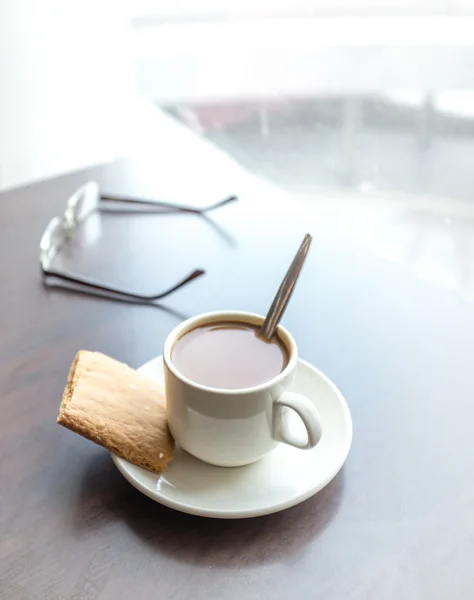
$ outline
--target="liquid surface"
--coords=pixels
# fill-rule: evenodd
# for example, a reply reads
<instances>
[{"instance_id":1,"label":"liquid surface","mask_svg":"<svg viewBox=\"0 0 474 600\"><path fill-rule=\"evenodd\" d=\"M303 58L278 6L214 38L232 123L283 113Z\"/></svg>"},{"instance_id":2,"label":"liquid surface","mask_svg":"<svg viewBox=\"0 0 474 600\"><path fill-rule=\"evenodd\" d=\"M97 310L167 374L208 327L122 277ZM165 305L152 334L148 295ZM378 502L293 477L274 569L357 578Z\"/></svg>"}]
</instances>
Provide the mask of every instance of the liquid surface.
<instances>
[{"instance_id":1,"label":"liquid surface","mask_svg":"<svg viewBox=\"0 0 474 600\"><path fill-rule=\"evenodd\" d=\"M221 322L199 327L187 333L177 341L172 351L172 361L180 373L194 382L209 387L223 389L240 389L252 387L266 382L272 379L284 369L288 361L286 349L276 336L268 342L257 336L258 329L250 324L227 322Z\"/></svg>"}]
</instances>

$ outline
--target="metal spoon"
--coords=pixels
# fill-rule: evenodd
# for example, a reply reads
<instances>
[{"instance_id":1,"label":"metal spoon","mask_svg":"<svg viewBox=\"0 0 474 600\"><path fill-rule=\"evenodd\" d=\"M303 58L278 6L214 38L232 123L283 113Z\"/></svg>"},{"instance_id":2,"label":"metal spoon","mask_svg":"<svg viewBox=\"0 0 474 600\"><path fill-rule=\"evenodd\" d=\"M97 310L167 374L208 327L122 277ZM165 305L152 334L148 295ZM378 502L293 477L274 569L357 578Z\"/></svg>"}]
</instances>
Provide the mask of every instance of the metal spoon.
<instances>
[{"instance_id":1,"label":"metal spoon","mask_svg":"<svg viewBox=\"0 0 474 600\"><path fill-rule=\"evenodd\" d=\"M311 244L312 238L311 234L306 234L301 245L296 254L276 294L269 310L259 332L262 337L268 340L272 337L285 310L291 297Z\"/></svg>"}]
</instances>

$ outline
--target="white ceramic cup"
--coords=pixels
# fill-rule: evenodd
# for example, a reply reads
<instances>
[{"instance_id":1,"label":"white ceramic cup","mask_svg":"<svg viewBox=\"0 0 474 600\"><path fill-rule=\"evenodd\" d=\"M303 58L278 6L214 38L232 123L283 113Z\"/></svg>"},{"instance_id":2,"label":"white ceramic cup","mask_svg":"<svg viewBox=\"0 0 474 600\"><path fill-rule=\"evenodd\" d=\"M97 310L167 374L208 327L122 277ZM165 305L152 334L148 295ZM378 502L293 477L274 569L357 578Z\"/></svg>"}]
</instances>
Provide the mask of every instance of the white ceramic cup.
<instances>
[{"instance_id":1,"label":"white ceramic cup","mask_svg":"<svg viewBox=\"0 0 474 600\"><path fill-rule=\"evenodd\" d=\"M197 327L212 323L233 321L261 325L264 318L256 314L237 311L218 311L199 315L182 322L167 337L163 351L168 421L171 433L179 445L186 451L205 462L224 467L239 466L255 462L274 449L280 441L300 449L312 448L318 443L322 435L321 421L314 404L303 395L287 391L295 376L298 358L297 346L293 338L285 328L278 326L278 335L288 351L289 361L282 372L267 382L253 387L242 389L216 389L193 382L180 373L172 361L172 349L179 338ZM289 428L288 409L295 411L302 421L306 430L306 435L298 436Z\"/></svg>"}]
</instances>

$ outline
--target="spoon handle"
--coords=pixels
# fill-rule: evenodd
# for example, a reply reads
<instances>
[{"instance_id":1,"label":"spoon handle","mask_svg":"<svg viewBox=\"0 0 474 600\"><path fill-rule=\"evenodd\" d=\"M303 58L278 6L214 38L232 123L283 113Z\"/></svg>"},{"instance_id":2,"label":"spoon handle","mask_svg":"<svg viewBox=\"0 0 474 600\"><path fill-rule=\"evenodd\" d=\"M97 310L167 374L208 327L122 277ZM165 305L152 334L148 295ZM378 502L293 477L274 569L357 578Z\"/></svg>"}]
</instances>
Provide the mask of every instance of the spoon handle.
<instances>
[{"instance_id":1,"label":"spoon handle","mask_svg":"<svg viewBox=\"0 0 474 600\"><path fill-rule=\"evenodd\" d=\"M276 294L265 319L260 329L260 335L269 340L273 335L280 320L287 306L290 299L311 244L312 238L310 234L306 234L301 245L296 254Z\"/></svg>"}]
</instances>

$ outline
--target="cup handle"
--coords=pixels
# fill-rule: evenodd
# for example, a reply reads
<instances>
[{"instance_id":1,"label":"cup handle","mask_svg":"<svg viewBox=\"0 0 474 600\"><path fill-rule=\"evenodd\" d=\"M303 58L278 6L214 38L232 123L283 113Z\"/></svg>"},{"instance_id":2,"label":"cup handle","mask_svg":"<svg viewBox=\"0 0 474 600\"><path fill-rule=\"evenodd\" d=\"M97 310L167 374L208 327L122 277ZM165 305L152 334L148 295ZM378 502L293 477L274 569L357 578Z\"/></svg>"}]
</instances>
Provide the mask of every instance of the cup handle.
<instances>
[{"instance_id":1,"label":"cup handle","mask_svg":"<svg viewBox=\"0 0 474 600\"><path fill-rule=\"evenodd\" d=\"M322 437L322 426L319 414L313 403L307 398L301 394L290 392L284 392L274 401L273 408L273 438L277 441L285 443L300 449L309 449L315 447ZM285 407L295 411L302 421L306 429L307 439L296 435L290 431L287 417L285 414Z\"/></svg>"}]
</instances>

